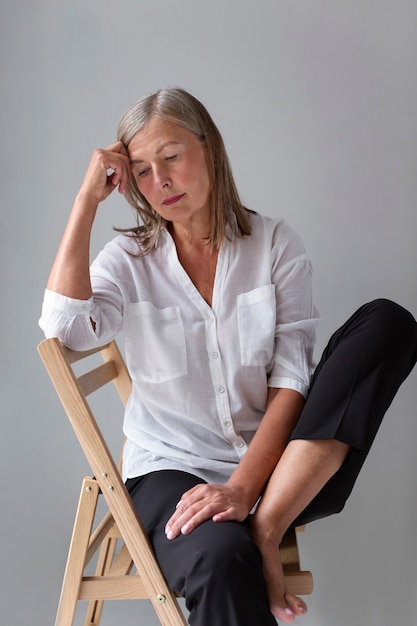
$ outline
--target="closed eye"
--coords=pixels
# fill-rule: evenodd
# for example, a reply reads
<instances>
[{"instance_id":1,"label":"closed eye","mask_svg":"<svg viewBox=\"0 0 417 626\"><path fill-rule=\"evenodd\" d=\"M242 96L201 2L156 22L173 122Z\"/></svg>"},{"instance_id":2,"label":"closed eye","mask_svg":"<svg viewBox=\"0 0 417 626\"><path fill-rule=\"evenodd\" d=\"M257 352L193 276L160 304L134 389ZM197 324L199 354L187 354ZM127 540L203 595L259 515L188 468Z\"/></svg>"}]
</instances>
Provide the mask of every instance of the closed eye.
<instances>
[{"instance_id":1,"label":"closed eye","mask_svg":"<svg viewBox=\"0 0 417 626\"><path fill-rule=\"evenodd\" d=\"M137 177L142 177L146 175L148 173L149 169L150 168L146 168L142 170L141 170L137 173Z\"/></svg>"},{"instance_id":2,"label":"closed eye","mask_svg":"<svg viewBox=\"0 0 417 626\"><path fill-rule=\"evenodd\" d=\"M168 161L172 161L174 160L179 156L176 154L169 156L164 160Z\"/></svg>"}]
</instances>

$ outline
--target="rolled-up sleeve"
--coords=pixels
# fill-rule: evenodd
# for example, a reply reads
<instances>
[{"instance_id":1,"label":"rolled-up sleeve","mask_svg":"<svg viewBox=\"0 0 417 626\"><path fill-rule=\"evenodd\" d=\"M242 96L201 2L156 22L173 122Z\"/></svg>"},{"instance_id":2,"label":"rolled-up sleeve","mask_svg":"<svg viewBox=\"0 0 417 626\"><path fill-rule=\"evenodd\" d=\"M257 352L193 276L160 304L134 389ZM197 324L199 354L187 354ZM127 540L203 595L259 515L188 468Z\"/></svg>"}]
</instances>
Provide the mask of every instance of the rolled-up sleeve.
<instances>
[{"instance_id":1,"label":"rolled-up sleeve","mask_svg":"<svg viewBox=\"0 0 417 626\"><path fill-rule=\"evenodd\" d=\"M104 344L112 340L122 328L122 305L120 296L115 289L103 281L100 288L97 284L97 290L91 298L87 300L74 299L46 289L44 297L39 325L47 338L56 337L66 346L75 350L87 350Z\"/></svg>"},{"instance_id":2,"label":"rolled-up sleeve","mask_svg":"<svg viewBox=\"0 0 417 626\"><path fill-rule=\"evenodd\" d=\"M269 374L268 382L269 386L291 388L306 396L314 368L313 354L316 337L316 332L320 319L313 303L312 290L312 269L311 262L298 236L293 234L291 245L287 252L289 257L279 264L274 273L274 281L276 288L276 312L275 353L273 366Z\"/></svg>"}]
</instances>

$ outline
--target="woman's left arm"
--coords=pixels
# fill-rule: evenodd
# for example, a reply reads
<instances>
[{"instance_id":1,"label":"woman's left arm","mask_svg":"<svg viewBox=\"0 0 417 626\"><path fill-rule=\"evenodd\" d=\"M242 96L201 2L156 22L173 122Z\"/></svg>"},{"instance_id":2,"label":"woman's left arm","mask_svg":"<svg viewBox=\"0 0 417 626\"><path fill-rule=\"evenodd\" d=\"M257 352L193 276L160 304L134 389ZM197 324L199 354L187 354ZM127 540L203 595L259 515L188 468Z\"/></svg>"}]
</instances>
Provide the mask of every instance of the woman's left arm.
<instances>
[{"instance_id":1,"label":"woman's left arm","mask_svg":"<svg viewBox=\"0 0 417 626\"><path fill-rule=\"evenodd\" d=\"M181 533L188 534L201 523L209 519L218 522L234 520L244 521L261 495L287 444L301 413L305 401L303 396L295 390L270 388L266 412L247 452L225 485L203 484L195 487L183 495L166 527L167 538L173 539Z\"/></svg>"}]
</instances>

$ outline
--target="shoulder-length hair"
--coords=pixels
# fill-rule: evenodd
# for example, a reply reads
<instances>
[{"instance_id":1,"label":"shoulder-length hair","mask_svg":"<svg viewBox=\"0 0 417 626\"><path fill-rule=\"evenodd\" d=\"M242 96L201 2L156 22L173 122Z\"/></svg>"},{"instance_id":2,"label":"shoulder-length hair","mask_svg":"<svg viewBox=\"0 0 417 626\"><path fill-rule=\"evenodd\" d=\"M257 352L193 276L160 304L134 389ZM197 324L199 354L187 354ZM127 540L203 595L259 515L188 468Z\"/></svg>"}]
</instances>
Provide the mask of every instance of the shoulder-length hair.
<instances>
[{"instance_id":1,"label":"shoulder-length hair","mask_svg":"<svg viewBox=\"0 0 417 626\"><path fill-rule=\"evenodd\" d=\"M138 101L130 106L121 118L118 128L117 136L127 149L130 142L139 130L141 130L155 117L180 126L192 132L205 148L211 186L210 201L212 215L211 228L207 243L217 250L226 238L227 224L236 236L245 236L251 234L247 211L241 203L233 177L231 168L222 137L207 110L196 98L181 88L170 88L156 91ZM124 194L127 200L137 213L137 226L132 229L117 229L121 232L128 233L137 239L141 249L139 255L146 255L156 246L161 229L166 228L167 223L152 207L138 189L135 178L133 176Z\"/></svg>"}]
</instances>

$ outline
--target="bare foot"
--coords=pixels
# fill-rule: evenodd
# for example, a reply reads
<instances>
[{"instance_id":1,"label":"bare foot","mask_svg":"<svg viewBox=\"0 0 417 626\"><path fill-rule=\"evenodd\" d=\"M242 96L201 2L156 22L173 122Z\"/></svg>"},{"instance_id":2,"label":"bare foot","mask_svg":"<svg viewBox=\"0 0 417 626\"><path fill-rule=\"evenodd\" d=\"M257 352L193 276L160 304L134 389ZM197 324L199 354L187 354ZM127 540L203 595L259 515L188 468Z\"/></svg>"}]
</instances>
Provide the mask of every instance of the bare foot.
<instances>
[{"instance_id":1,"label":"bare foot","mask_svg":"<svg viewBox=\"0 0 417 626\"><path fill-rule=\"evenodd\" d=\"M284 577L279 550L276 543L264 539L258 542L254 532L254 538L262 554L264 575L266 580L271 613L284 623L290 624L294 622L296 616L301 616L307 613L307 606L302 599L286 590Z\"/></svg>"}]
</instances>

